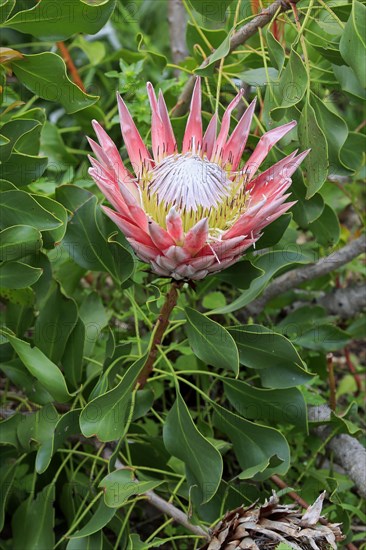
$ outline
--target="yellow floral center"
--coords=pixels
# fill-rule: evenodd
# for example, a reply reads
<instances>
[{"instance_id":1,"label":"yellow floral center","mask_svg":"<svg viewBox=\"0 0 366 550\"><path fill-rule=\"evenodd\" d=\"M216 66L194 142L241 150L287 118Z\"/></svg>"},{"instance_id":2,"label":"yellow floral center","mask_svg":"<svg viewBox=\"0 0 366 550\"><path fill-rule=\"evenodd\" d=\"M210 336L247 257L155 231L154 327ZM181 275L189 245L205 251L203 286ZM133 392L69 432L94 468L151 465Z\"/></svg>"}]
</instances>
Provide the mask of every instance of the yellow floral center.
<instances>
[{"instance_id":1,"label":"yellow floral center","mask_svg":"<svg viewBox=\"0 0 366 550\"><path fill-rule=\"evenodd\" d=\"M245 175L241 172L232 173L227 165L223 167L195 153L190 152L183 154L174 154L166 157L152 169L144 172L140 181L141 197L145 211L161 226L166 227L166 217L173 206L182 216L184 230L187 231L201 219L207 217L209 221L210 231L210 236L214 238L233 224L245 209L247 201L247 194L245 190Z\"/></svg>"}]
</instances>

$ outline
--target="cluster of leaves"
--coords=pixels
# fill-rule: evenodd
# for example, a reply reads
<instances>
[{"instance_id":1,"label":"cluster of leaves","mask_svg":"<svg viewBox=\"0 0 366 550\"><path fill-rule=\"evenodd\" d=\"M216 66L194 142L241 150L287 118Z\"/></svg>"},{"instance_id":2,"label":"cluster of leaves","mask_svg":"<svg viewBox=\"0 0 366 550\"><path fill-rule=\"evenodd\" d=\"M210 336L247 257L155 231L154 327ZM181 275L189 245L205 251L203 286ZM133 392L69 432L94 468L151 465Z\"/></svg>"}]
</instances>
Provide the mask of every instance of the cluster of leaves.
<instances>
[{"instance_id":1,"label":"cluster of leaves","mask_svg":"<svg viewBox=\"0 0 366 550\"><path fill-rule=\"evenodd\" d=\"M0 56L0 76L2 120L0 130L1 192L1 256L0 271L3 326L1 336L2 399L0 493L1 548L150 548L167 542L169 548L192 548L200 542L182 528L149 513L142 495L152 489L191 515L194 522L214 523L227 510L270 494L273 474L283 475L310 502L324 488L331 494L327 510L333 521L342 521L348 542L360 537L351 533L350 522L366 522L356 493L350 492L352 481L324 463L325 443L308 435L307 406L328 402L327 352L343 353L343 349L362 334L363 316L339 326L323 307L311 304L314 297L333 288L335 275L325 276L271 301L259 318L241 321L242 309L260 295L274 277L326 255L355 236L360 227L338 221L347 209L360 212L365 134L361 124L365 79L363 23L366 9L360 2L305 0L299 3L300 29L290 12L281 16L282 36L270 27L260 31L243 46L229 54L229 42L233 30L251 19L250 2L192 0L185 4L189 18L186 37L189 54L181 64L181 78L173 78L166 18L167 2L111 0L1 0L0 21L4 43ZM235 266L182 292L153 375L144 389L136 391L136 381L144 366L154 324L162 304L167 282L152 275L147 267L137 262L124 238L99 209L100 197L86 170L91 118L97 118L121 146L121 157L127 158L119 136L114 91L122 92L143 136L149 141L150 113L144 85L148 78L164 91L169 108L173 107L189 72L204 75L204 112L212 112L217 98L220 113L242 82L261 99L256 121L259 130L250 135L247 147L251 151L264 129L296 119L299 127L269 155L272 163L295 148L313 148L303 169L295 174L292 192L298 204L266 230L257 247ZM352 401L354 378L346 373L338 373L341 416L332 416L332 433L357 433L357 401ZM61 54L60 41L65 41L87 92L79 88L72 80ZM356 280L363 266L356 260L346 270L337 270L337 281ZM176 135L181 138L187 116L172 118ZM283 317L282 313L295 299L303 302L302 307ZM215 49L212 63L199 70L202 60ZM115 470L117 457L131 468Z\"/></svg>"}]
</instances>

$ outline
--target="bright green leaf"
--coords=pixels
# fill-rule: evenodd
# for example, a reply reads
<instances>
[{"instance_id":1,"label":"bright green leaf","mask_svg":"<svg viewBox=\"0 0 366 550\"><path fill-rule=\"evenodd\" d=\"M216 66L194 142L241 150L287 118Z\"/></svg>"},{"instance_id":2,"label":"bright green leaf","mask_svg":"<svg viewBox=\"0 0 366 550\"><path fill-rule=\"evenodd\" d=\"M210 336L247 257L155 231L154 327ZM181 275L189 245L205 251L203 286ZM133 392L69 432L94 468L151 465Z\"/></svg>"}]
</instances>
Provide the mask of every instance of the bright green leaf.
<instances>
[{"instance_id":1,"label":"bright green leaf","mask_svg":"<svg viewBox=\"0 0 366 550\"><path fill-rule=\"evenodd\" d=\"M42 270L38 268L33 267L21 262L8 262L0 265L0 286L4 289L23 289L32 285L39 279L42 274Z\"/></svg>"},{"instance_id":2,"label":"bright green leaf","mask_svg":"<svg viewBox=\"0 0 366 550\"><path fill-rule=\"evenodd\" d=\"M340 45L339 46L342 57L354 71L363 87L366 88L366 66L365 62L366 44L366 6L362 3L356 0L353 0L351 13L341 37Z\"/></svg>"},{"instance_id":3,"label":"bright green leaf","mask_svg":"<svg viewBox=\"0 0 366 550\"><path fill-rule=\"evenodd\" d=\"M305 159L303 165L307 173L307 179L308 185L307 198L311 198L322 186L327 176L328 170L328 148L324 133L319 126L314 110L310 104L306 101L301 114L298 129L300 145L302 150L310 148L311 150Z\"/></svg>"},{"instance_id":4,"label":"bright green leaf","mask_svg":"<svg viewBox=\"0 0 366 550\"><path fill-rule=\"evenodd\" d=\"M54 523L55 519L55 510L54 506L55 494L55 483L45 486L37 495L33 500L33 494L25 501L21 504L14 514L12 522L13 534L12 548L15 550L23 550L26 548L31 548L35 550L41 550L53 548L55 543Z\"/></svg>"},{"instance_id":5,"label":"bright green leaf","mask_svg":"<svg viewBox=\"0 0 366 550\"><path fill-rule=\"evenodd\" d=\"M60 362L70 335L77 322L78 316L78 312L76 304L72 299L66 297L61 291L58 285L55 285L43 305L35 324L35 332L34 343L51 361L57 364Z\"/></svg>"},{"instance_id":6,"label":"bright green leaf","mask_svg":"<svg viewBox=\"0 0 366 550\"><path fill-rule=\"evenodd\" d=\"M221 480L223 466L221 455L217 450L198 430L194 424L188 409L180 393L177 393L177 398L172 408L167 415L163 430L164 445L171 454L184 462L186 470L187 482L197 495L197 500L201 503L207 502L215 495Z\"/></svg>"},{"instance_id":7,"label":"bright green leaf","mask_svg":"<svg viewBox=\"0 0 366 550\"><path fill-rule=\"evenodd\" d=\"M238 347L241 365L242 364L249 368L257 369L261 376L264 387L279 388L293 387L307 382L312 378L311 374L304 370L304 365L301 359L293 345L289 340L280 334L278 334L263 326L253 325L232 326L229 330Z\"/></svg>"},{"instance_id":8,"label":"bright green leaf","mask_svg":"<svg viewBox=\"0 0 366 550\"><path fill-rule=\"evenodd\" d=\"M145 355L130 366L117 386L111 390L89 402L83 410L80 416L80 427L82 432L85 437L95 437L104 442L118 440L125 432L128 426L131 409L131 400L133 391L137 381L138 376L144 366L146 359Z\"/></svg>"},{"instance_id":9,"label":"bright green leaf","mask_svg":"<svg viewBox=\"0 0 366 550\"><path fill-rule=\"evenodd\" d=\"M218 368L234 371L236 375L239 370L239 358L237 348L233 339L226 329L219 324L191 308L185 308L187 323L185 326L190 346L197 357L203 361Z\"/></svg>"},{"instance_id":10,"label":"bright green leaf","mask_svg":"<svg viewBox=\"0 0 366 550\"><path fill-rule=\"evenodd\" d=\"M213 311L214 313L223 314L236 311L248 304L258 296L277 272L289 266L294 267L298 264L310 263L310 257L305 254L298 251L286 250L276 250L260 255L254 266L262 270L263 274L253 280L248 290L231 303L224 307Z\"/></svg>"},{"instance_id":11,"label":"bright green leaf","mask_svg":"<svg viewBox=\"0 0 366 550\"><path fill-rule=\"evenodd\" d=\"M44 40L64 40L77 33L95 34L106 24L114 9L116 1L112 0L101 2L86 2L78 0L71 0L55 4L53 0L43 0L30 9L20 11L7 21L4 26L28 34L30 34Z\"/></svg>"},{"instance_id":12,"label":"bright green leaf","mask_svg":"<svg viewBox=\"0 0 366 550\"><path fill-rule=\"evenodd\" d=\"M250 468L251 473L250 478L255 473L257 479L265 479L276 473L283 474L287 472L290 464L290 450L287 442L283 435L278 431L272 428L255 424L229 411L218 405L214 405L215 412L213 419L215 426L227 435L233 444L234 450L244 476ZM277 458L277 464L271 467L271 461Z\"/></svg>"},{"instance_id":13,"label":"bright green leaf","mask_svg":"<svg viewBox=\"0 0 366 550\"><path fill-rule=\"evenodd\" d=\"M99 485L104 491L104 501L107 507L114 508L120 508L129 499L134 495L138 495L143 494L157 487L164 482L159 480L145 481L135 480L132 470L126 469L119 469L104 477Z\"/></svg>"},{"instance_id":14,"label":"bright green leaf","mask_svg":"<svg viewBox=\"0 0 366 550\"><path fill-rule=\"evenodd\" d=\"M327 204L325 204L322 214L314 221L308 227L312 232L319 243L320 244L325 247L333 247L338 243L340 236L341 231L340 226L337 215L333 209Z\"/></svg>"},{"instance_id":15,"label":"bright green leaf","mask_svg":"<svg viewBox=\"0 0 366 550\"><path fill-rule=\"evenodd\" d=\"M61 103L68 114L74 113L93 104L98 100L98 96L92 96L83 92L77 85L70 81L67 75L65 63L61 57L54 53L50 52L43 52L38 54L24 55L23 58L12 63L12 68L16 76L30 91L46 100ZM37 5L41 6L45 2L43 1Z\"/></svg>"},{"instance_id":16,"label":"bright green leaf","mask_svg":"<svg viewBox=\"0 0 366 550\"><path fill-rule=\"evenodd\" d=\"M41 231L48 231L57 228L62 225L62 221L44 208L36 201L36 199L25 192L20 190L9 190L0 194L1 216L1 225L3 228L20 224L29 225Z\"/></svg>"},{"instance_id":17,"label":"bright green leaf","mask_svg":"<svg viewBox=\"0 0 366 550\"><path fill-rule=\"evenodd\" d=\"M328 324L324 324L306 331L297 337L294 341L297 345L313 350L327 353L333 351L342 350L350 340L350 336L345 332L336 326Z\"/></svg>"},{"instance_id":18,"label":"bright green leaf","mask_svg":"<svg viewBox=\"0 0 366 550\"><path fill-rule=\"evenodd\" d=\"M222 43L214 52L208 59L208 63L202 68L195 69L195 74L202 76L208 76L212 74L214 70L216 63L228 55L230 51L230 35L229 33Z\"/></svg>"},{"instance_id":19,"label":"bright green leaf","mask_svg":"<svg viewBox=\"0 0 366 550\"><path fill-rule=\"evenodd\" d=\"M1 329L1 333L9 342L25 366L34 377L41 382L41 383L53 397L56 401L63 402L67 401L72 397L68 391L65 380L62 373L58 367L51 361L36 347L32 347L26 342L17 338L5 329Z\"/></svg>"},{"instance_id":20,"label":"bright green leaf","mask_svg":"<svg viewBox=\"0 0 366 550\"><path fill-rule=\"evenodd\" d=\"M290 57L278 83L278 90L275 91L282 100L281 105L271 111L271 117L275 120L280 120L286 113L287 109L299 103L303 98L308 85L308 76L303 62L299 54L295 50L291 49Z\"/></svg>"},{"instance_id":21,"label":"bright green leaf","mask_svg":"<svg viewBox=\"0 0 366 550\"><path fill-rule=\"evenodd\" d=\"M292 424L301 430L306 431L307 427L307 414L306 405L302 393L296 388L290 388L277 390L256 388L240 380L224 379L225 394L238 413L243 417L255 420L268 420L282 424Z\"/></svg>"},{"instance_id":22,"label":"bright green leaf","mask_svg":"<svg viewBox=\"0 0 366 550\"><path fill-rule=\"evenodd\" d=\"M134 267L134 261L130 252L116 241L108 242L102 232L104 220L100 211L97 207L97 200L95 196L91 195L89 199L81 206L77 210L75 214L68 224L66 235L63 241L63 245L68 251L73 260L82 267L97 271L107 271L120 284L129 278L133 271Z\"/></svg>"},{"instance_id":23,"label":"bright green leaf","mask_svg":"<svg viewBox=\"0 0 366 550\"><path fill-rule=\"evenodd\" d=\"M26 256L36 254L42 246L42 240L40 232L36 228L26 225L15 225L5 229L0 232L0 261L14 261L25 257Z\"/></svg>"},{"instance_id":24,"label":"bright green leaf","mask_svg":"<svg viewBox=\"0 0 366 550\"><path fill-rule=\"evenodd\" d=\"M110 521L116 513L116 509L106 506L103 500L100 500L99 504L97 509L86 525L85 525L70 538L73 539L77 539L89 536L99 531L105 527ZM105 477L101 484L106 479Z\"/></svg>"}]
</instances>

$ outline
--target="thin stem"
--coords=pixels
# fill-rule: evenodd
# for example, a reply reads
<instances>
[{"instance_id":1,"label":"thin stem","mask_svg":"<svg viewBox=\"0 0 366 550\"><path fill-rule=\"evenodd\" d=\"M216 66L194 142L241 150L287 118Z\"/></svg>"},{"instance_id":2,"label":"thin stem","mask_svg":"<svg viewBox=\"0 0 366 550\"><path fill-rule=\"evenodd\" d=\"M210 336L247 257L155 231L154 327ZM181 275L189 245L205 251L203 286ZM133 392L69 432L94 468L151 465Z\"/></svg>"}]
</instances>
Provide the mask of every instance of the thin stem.
<instances>
[{"instance_id":1,"label":"thin stem","mask_svg":"<svg viewBox=\"0 0 366 550\"><path fill-rule=\"evenodd\" d=\"M329 403L331 410L335 411L336 409L336 386L334 372L333 354L329 353L327 357L327 362L328 376L329 386L330 392Z\"/></svg>"},{"instance_id":2,"label":"thin stem","mask_svg":"<svg viewBox=\"0 0 366 550\"><path fill-rule=\"evenodd\" d=\"M62 40L56 43L61 55L64 60L67 67L70 73L70 75L74 83L84 92L86 92L85 87L77 69L71 57L67 46Z\"/></svg>"},{"instance_id":3,"label":"thin stem","mask_svg":"<svg viewBox=\"0 0 366 550\"><path fill-rule=\"evenodd\" d=\"M307 9L308 10L305 17L302 26L299 19L299 15L296 3L292 2L290 4L293 12L296 25L298 30L298 34L302 49L304 58L305 66L308 78L307 87L307 97L309 101L310 95L310 63L306 45L304 37L303 32L311 11L314 0L311 0Z\"/></svg>"},{"instance_id":4,"label":"thin stem","mask_svg":"<svg viewBox=\"0 0 366 550\"><path fill-rule=\"evenodd\" d=\"M169 323L169 318L177 302L178 296L178 290L182 284L181 282L173 282L170 289L167 294L165 302L159 315L152 334L152 339L147 360L143 369L138 379L138 383L142 389L143 388L152 371L158 352L158 347L161 343Z\"/></svg>"}]
</instances>

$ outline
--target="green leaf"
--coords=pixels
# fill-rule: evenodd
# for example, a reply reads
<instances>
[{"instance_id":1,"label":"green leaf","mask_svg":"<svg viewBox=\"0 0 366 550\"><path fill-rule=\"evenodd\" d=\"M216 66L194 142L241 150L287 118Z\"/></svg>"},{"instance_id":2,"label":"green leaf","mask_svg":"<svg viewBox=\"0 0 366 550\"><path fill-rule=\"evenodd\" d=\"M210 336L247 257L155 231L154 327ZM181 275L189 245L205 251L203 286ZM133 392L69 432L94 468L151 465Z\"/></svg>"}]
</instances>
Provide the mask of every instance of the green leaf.
<instances>
[{"instance_id":1,"label":"green leaf","mask_svg":"<svg viewBox=\"0 0 366 550\"><path fill-rule=\"evenodd\" d=\"M263 386L274 388L284 388L293 387L310 381L313 375L305 371L303 362L291 342L286 338L280 334L278 334L263 326L254 324L252 325L246 325L230 327L229 330L237 345L239 351L240 363L249 368L257 369L261 376Z\"/></svg>"},{"instance_id":2,"label":"green leaf","mask_svg":"<svg viewBox=\"0 0 366 550\"><path fill-rule=\"evenodd\" d=\"M243 473L240 477L251 477L255 474L257 479L266 479L275 473L282 474L286 473L290 464L290 450L287 442L283 435L275 429L255 424L215 404L213 421L215 426L229 437L233 445L235 453ZM271 462L277 458L277 465L271 466Z\"/></svg>"},{"instance_id":3,"label":"green leaf","mask_svg":"<svg viewBox=\"0 0 366 550\"><path fill-rule=\"evenodd\" d=\"M225 295L221 292L217 291L215 292L211 292L207 294L203 297L202 304L204 308L210 310L210 309L214 309L218 307L224 307L226 304L226 300Z\"/></svg>"},{"instance_id":4,"label":"green leaf","mask_svg":"<svg viewBox=\"0 0 366 550\"><path fill-rule=\"evenodd\" d=\"M19 289L23 289L32 285L39 279L42 274L42 269L36 268L20 262L8 262L0 265L0 285L2 288Z\"/></svg>"},{"instance_id":5,"label":"green leaf","mask_svg":"<svg viewBox=\"0 0 366 550\"><path fill-rule=\"evenodd\" d=\"M320 306L305 305L305 306L300 307L289 313L276 325L279 332L288 338L295 339L305 331L310 328L314 328L329 321L329 318L324 308Z\"/></svg>"},{"instance_id":6,"label":"green leaf","mask_svg":"<svg viewBox=\"0 0 366 550\"><path fill-rule=\"evenodd\" d=\"M33 443L41 444L48 441L52 436L56 424L59 416L53 405L49 403L37 411L26 416L17 428L17 433L18 439L24 450L28 452L34 448ZM37 467L38 455L36 461L36 471Z\"/></svg>"},{"instance_id":7,"label":"green leaf","mask_svg":"<svg viewBox=\"0 0 366 550\"><path fill-rule=\"evenodd\" d=\"M99 550L104 547L103 531L98 532L86 537L74 539L71 537L66 547L66 550Z\"/></svg>"},{"instance_id":8,"label":"green leaf","mask_svg":"<svg viewBox=\"0 0 366 550\"><path fill-rule=\"evenodd\" d=\"M338 81L343 92L344 92L351 96L351 98L362 99L366 99L366 91L361 85L356 75L352 69L344 65L340 66L333 65L332 68L336 78Z\"/></svg>"},{"instance_id":9,"label":"green leaf","mask_svg":"<svg viewBox=\"0 0 366 550\"><path fill-rule=\"evenodd\" d=\"M163 430L163 436L164 444L169 453L183 461L185 465L187 481L190 486L196 494L197 501L202 504L208 502L215 494L219 486L221 479L223 467L222 458L219 452L198 430L194 424L188 409L181 395L177 391L177 398L172 408L167 415Z\"/></svg>"},{"instance_id":10,"label":"green leaf","mask_svg":"<svg viewBox=\"0 0 366 550\"><path fill-rule=\"evenodd\" d=\"M334 325L326 324L322 324L304 332L304 333L298 336L294 341L297 345L313 350L327 353L328 352L340 350L344 349L345 345L350 341L350 335Z\"/></svg>"},{"instance_id":11,"label":"green leaf","mask_svg":"<svg viewBox=\"0 0 366 550\"><path fill-rule=\"evenodd\" d=\"M35 550L41 550L53 548L55 543L55 535L53 529L54 528L55 514L54 502L55 498L55 484L51 483L38 493L35 499L32 498L32 493L26 501L22 503L13 516L12 525L13 536L12 547L15 550L23 550L26 548L31 548Z\"/></svg>"},{"instance_id":12,"label":"green leaf","mask_svg":"<svg viewBox=\"0 0 366 550\"><path fill-rule=\"evenodd\" d=\"M17 430L24 417L21 413L16 412L11 416L5 420L0 421L0 443L3 445L9 445L16 448L16 449L20 448L20 443L17 437ZM3 362L1 366L2 369Z\"/></svg>"},{"instance_id":13,"label":"green leaf","mask_svg":"<svg viewBox=\"0 0 366 550\"><path fill-rule=\"evenodd\" d=\"M32 92L44 99L62 104L68 114L74 113L94 104L100 98L85 93L67 77L65 61L55 53L49 52L43 52L36 54L24 55L22 59L12 62L12 68L16 76L21 82L26 87ZM38 5L43 6L44 0Z\"/></svg>"},{"instance_id":14,"label":"green leaf","mask_svg":"<svg viewBox=\"0 0 366 550\"><path fill-rule=\"evenodd\" d=\"M43 385L56 401L65 402L71 398L71 395L68 391L64 377L59 368L51 361L36 347L32 347L26 342L13 336L8 330L2 329L0 332L8 341L25 366L34 377Z\"/></svg>"},{"instance_id":15,"label":"green leaf","mask_svg":"<svg viewBox=\"0 0 366 550\"><path fill-rule=\"evenodd\" d=\"M325 136L318 123L314 110L310 104L306 100L301 114L298 129L301 150L312 149L305 159L303 165L307 172L307 179L308 185L307 198L311 198L322 186L327 176L328 170L328 148Z\"/></svg>"},{"instance_id":16,"label":"green leaf","mask_svg":"<svg viewBox=\"0 0 366 550\"><path fill-rule=\"evenodd\" d=\"M6 310L6 326L12 330L17 336L22 337L25 331L33 325L34 321L34 313L33 308L27 306L27 305L19 307L19 306L14 304L8 303Z\"/></svg>"},{"instance_id":17,"label":"green leaf","mask_svg":"<svg viewBox=\"0 0 366 550\"><path fill-rule=\"evenodd\" d=\"M79 318L77 322L69 336L63 357L62 358L61 362L63 366L65 377L67 381L72 387L77 388L80 384L82 377L83 361L85 341L86 333L85 326L82 320Z\"/></svg>"},{"instance_id":18,"label":"green leaf","mask_svg":"<svg viewBox=\"0 0 366 550\"><path fill-rule=\"evenodd\" d=\"M79 309L79 315L84 325L85 339L84 349L83 352L85 356L91 356L94 348L99 338L101 332L108 322L108 318L105 311L103 304L100 297L95 291L85 296Z\"/></svg>"},{"instance_id":19,"label":"green leaf","mask_svg":"<svg viewBox=\"0 0 366 550\"><path fill-rule=\"evenodd\" d=\"M111 390L96 398L89 402L83 410L80 416L80 427L82 432L85 437L97 437L100 441L105 442L117 440L121 438L128 427L131 413L131 398L138 376L143 368L146 361L145 355L130 366L117 386Z\"/></svg>"},{"instance_id":20,"label":"green leaf","mask_svg":"<svg viewBox=\"0 0 366 550\"><path fill-rule=\"evenodd\" d=\"M191 0L190 2L196 11L197 11L206 18L223 23L225 20L225 15L227 9L234 0L222 0L219 2L208 2L205 0Z\"/></svg>"},{"instance_id":21,"label":"green leaf","mask_svg":"<svg viewBox=\"0 0 366 550\"><path fill-rule=\"evenodd\" d=\"M144 47L145 43L145 39L143 33L138 33L136 38L138 51L145 56L150 58L153 63L155 64L158 69L162 71L166 66L167 62L167 58L163 55L154 50L148 49Z\"/></svg>"},{"instance_id":22,"label":"green leaf","mask_svg":"<svg viewBox=\"0 0 366 550\"><path fill-rule=\"evenodd\" d=\"M241 296L226 306L215 310L211 313L220 314L226 314L237 310L247 305L258 296L267 285L274 275L278 272L289 266L294 267L298 264L310 263L310 257L298 251L295 252L290 250L276 250L260 255L254 266L262 270L263 274L253 280L248 290L244 292Z\"/></svg>"},{"instance_id":23,"label":"green leaf","mask_svg":"<svg viewBox=\"0 0 366 550\"><path fill-rule=\"evenodd\" d=\"M316 193L310 198L306 198L307 189L300 171L298 170L292 177L292 187L291 185L292 198L298 202L293 206L291 210L294 216L294 218L301 228L306 229L310 223L316 220L320 216L324 209L324 200L320 193Z\"/></svg>"},{"instance_id":24,"label":"green leaf","mask_svg":"<svg viewBox=\"0 0 366 550\"><path fill-rule=\"evenodd\" d=\"M108 271L117 283L121 284L131 276L134 268L134 261L130 252L116 241L112 241L108 242L102 232L103 224L103 219L100 211L97 207L97 197L91 196L83 205L78 208L74 216L69 222L64 240L63 245L68 251L73 260L82 267L97 271Z\"/></svg>"},{"instance_id":25,"label":"green leaf","mask_svg":"<svg viewBox=\"0 0 366 550\"><path fill-rule=\"evenodd\" d=\"M23 187L27 185L41 177L47 166L48 161L46 157L41 157L15 152L9 157L9 159L1 165L1 177L6 180L8 180L15 184L16 186Z\"/></svg>"},{"instance_id":26,"label":"green leaf","mask_svg":"<svg viewBox=\"0 0 366 550\"><path fill-rule=\"evenodd\" d=\"M335 112L328 109L325 102L319 98L315 94L311 94L311 102L317 117L318 122L326 138L328 146L330 169L330 173L337 174L349 174L349 169L344 164L340 158L340 153L348 135L348 128L345 120L338 116Z\"/></svg>"},{"instance_id":27,"label":"green leaf","mask_svg":"<svg viewBox=\"0 0 366 550\"><path fill-rule=\"evenodd\" d=\"M70 0L55 4L53 0L43 0L30 9L20 11L11 18L7 20L4 26L27 34L31 34L43 40L64 40L77 33L95 34L105 25L112 13L116 4L116 0L111 0L103 2L88 2L80 0Z\"/></svg>"},{"instance_id":28,"label":"green leaf","mask_svg":"<svg viewBox=\"0 0 366 550\"><path fill-rule=\"evenodd\" d=\"M365 62L366 44L366 6L357 0L353 0L351 13L341 37L339 48L343 58L354 71L363 87L366 88L366 66Z\"/></svg>"},{"instance_id":29,"label":"green leaf","mask_svg":"<svg viewBox=\"0 0 366 550\"><path fill-rule=\"evenodd\" d=\"M22 390L25 394L36 403L43 405L49 403L53 400L51 395L49 393L34 376L33 377L20 360L17 358L6 363L0 363L0 368L5 374L8 379L16 386L23 389Z\"/></svg>"},{"instance_id":30,"label":"green leaf","mask_svg":"<svg viewBox=\"0 0 366 550\"><path fill-rule=\"evenodd\" d=\"M241 260L232 266L216 274L215 273L215 277L230 284L239 289L245 289L249 288L253 280L263 275L263 271L255 266L248 260Z\"/></svg>"},{"instance_id":31,"label":"green leaf","mask_svg":"<svg viewBox=\"0 0 366 550\"><path fill-rule=\"evenodd\" d=\"M18 463L14 462L9 464L4 464L0 469L0 492L2 496L1 500L0 509L0 532L3 530L5 518L5 510L8 496L12 488L17 468L17 464Z\"/></svg>"},{"instance_id":32,"label":"green leaf","mask_svg":"<svg viewBox=\"0 0 366 550\"><path fill-rule=\"evenodd\" d=\"M214 68L217 62L228 55L230 51L230 42L231 34L229 33L225 39L209 58L209 62L202 68L195 69L195 74L202 76L208 76L213 74Z\"/></svg>"},{"instance_id":33,"label":"green leaf","mask_svg":"<svg viewBox=\"0 0 366 550\"><path fill-rule=\"evenodd\" d=\"M69 337L77 322L78 316L78 311L75 301L66 297L61 291L57 283L43 304L35 325L35 330L34 343L53 363L59 363L63 355Z\"/></svg>"},{"instance_id":34,"label":"green leaf","mask_svg":"<svg viewBox=\"0 0 366 550\"><path fill-rule=\"evenodd\" d=\"M62 224L58 227L52 230L46 232L42 234L44 248L50 249L59 244L65 235L67 224L68 219L68 215L66 210L63 205L47 196L43 195L32 195L38 201L36 202L46 210L54 215L57 219L61 220Z\"/></svg>"},{"instance_id":35,"label":"green leaf","mask_svg":"<svg viewBox=\"0 0 366 550\"><path fill-rule=\"evenodd\" d=\"M283 67L285 59L285 53L283 47L269 30L267 30L265 35L266 37L268 52L271 62L280 72Z\"/></svg>"},{"instance_id":36,"label":"green leaf","mask_svg":"<svg viewBox=\"0 0 366 550\"><path fill-rule=\"evenodd\" d=\"M186 40L188 49L192 56L196 58L198 63L202 63L202 56L197 54L196 45L200 46L207 56L212 53L212 49L208 45L204 39L205 36L211 46L216 50L225 40L228 32L223 29L215 30L208 29L201 26L198 28L189 21L187 25Z\"/></svg>"},{"instance_id":37,"label":"green leaf","mask_svg":"<svg viewBox=\"0 0 366 550\"><path fill-rule=\"evenodd\" d=\"M257 242L256 245L256 249L260 250L260 249L273 247L280 241L282 237L289 225L292 219L292 213L286 213L266 227L263 232L263 234Z\"/></svg>"},{"instance_id":38,"label":"green leaf","mask_svg":"<svg viewBox=\"0 0 366 550\"><path fill-rule=\"evenodd\" d=\"M287 109L299 103L304 96L308 85L308 76L303 62L299 54L295 50L291 49L289 60L278 82L278 91L276 88L276 93L282 100L281 105L273 109L270 114L273 120L279 121L286 113Z\"/></svg>"},{"instance_id":39,"label":"green leaf","mask_svg":"<svg viewBox=\"0 0 366 550\"><path fill-rule=\"evenodd\" d=\"M77 35L70 46L70 49L75 48L79 48L85 53L88 58L90 63L95 66L101 63L105 56L106 52L106 47L104 43L105 42L97 41L92 42L87 40L81 35Z\"/></svg>"},{"instance_id":40,"label":"green leaf","mask_svg":"<svg viewBox=\"0 0 366 550\"><path fill-rule=\"evenodd\" d=\"M292 388L277 390L256 388L240 380L224 379L225 395L236 410L243 417L255 420L269 420L281 424L291 424L306 432L307 428L307 410L303 395L297 388Z\"/></svg>"},{"instance_id":41,"label":"green leaf","mask_svg":"<svg viewBox=\"0 0 366 550\"><path fill-rule=\"evenodd\" d=\"M74 409L74 410L69 411L57 419L51 430L49 432L48 436L41 441L41 444L37 452L36 461L36 465L35 463L37 473L42 473L46 471L50 464L53 455L62 445L66 438L70 437L72 435L80 435L79 420L79 410Z\"/></svg>"},{"instance_id":42,"label":"green leaf","mask_svg":"<svg viewBox=\"0 0 366 550\"><path fill-rule=\"evenodd\" d=\"M35 294L32 288L18 289L6 289L0 287L0 296L7 300L12 304L23 306L32 306L35 300Z\"/></svg>"},{"instance_id":43,"label":"green leaf","mask_svg":"<svg viewBox=\"0 0 366 550\"><path fill-rule=\"evenodd\" d=\"M5 144L1 144L0 151L0 159L2 163L9 159L10 155L17 146L17 142L19 141L21 137L30 132L37 126L42 127L39 121L31 119L13 119L6 123L1 127L1 137L7 140ZM37 150L34 154L38 154Z\"/></svg>"},{"instance_id":44,"label":"green leaf","mask_svg":"<svg viewBox=\"0 0 366 550\"><path fill-rule=\"evenodd\" d=\"M40 231L48 231L57 228L62 225L62 221L42 207L36 200L36 199L25 192L20 190L9 190L0 194L0 203L2 212L1 219L1 227L13 226L19 224L29 225Z\"/></svg>"},{"instance_id":45,"label":"green leaf","mask_svg":"<svg viewBox=\"0 0 366 550\"><path fill-rule=\"evenodd\" d=\"M0 23L2 23L8 18L14 7L16 2L16 0L6 0L1 2L0 9Z\"/></svg>"},{"instance_id":46,"label":"green leaf","mask_svg":"<svg viewBox=\"0 0 366 550\"><path fill-rule=\"evenodd\" d=\"M366 149L366 136L359 132L349 132L348 136L345 143L340 152L340 156L341 160L345 165L350 166L352 170L357 171L361 169L364 165L364 153Z\"/></svg>"},{"instance_id":47,"label":"green leaf","mask_svg":"<svg viewBox=\"0 0 366 550\"><path fill-rule=\"evenodd\" d=\"M69 538L76 539L86 537L95 533L104 528L110 521L116 513L116 508L107 507L103 500L100 500L99 504L97 509L86 525Z\"/></svg>"},{"instance_id":48,"label":"green leaf","mask_svg":"<svg viewBox=\"0 0 366 550\"><path fill-rule=\"evenodd\" d=\"M233 339L226 329L219 324L191 308L186 308L185 311L187 322L185 326L190 346L197 357L206 363L222 369L231 370L237 375L239 371L239 358L237 348Z\"/></svg>"},{"instance_id":49,"label":"green leaf","mask_svg":"<svg viewBox=\"0 0 366 550\"><path fill-rule=\"evenodd\" d=\"M159 480L145 481L135 480L132 470L127 469L119 469L104 477L99 485L104 491L104 501L107 507L114 508L120 508L129 499L134 495L140 495L152 490L162 484L164 482Z\"/></svg>"},{"instance_id":50,"label":"green leaf","mask_svg":"<svg viewBox=\"0 0 366 550\"><path fill-rule=\"evenodd\" d=\"M48 158L47 170L58 173L63 170L68 170L70 166L74 166L77 162L76 158L71 154L67 150L63 140L56 125L46 122L42 129L41 136L41 150Z\"/></svg>"},{"instance_id":51,"label":"green leaf","mask_svg":"<svg viewBox=\"0 0 366 550\"><path fill-rule=\"evenodd\" d=\"M277 79L278 75L278 70L272 67L268 67L267 69L261 67L254 69L249 69L245 71L238 74L238 76L242 81L251 86L259 87L264 86L269 84L273 81Z\"/></svg>"},{"instance_id":52,"label":"green leaf","mask_svg":"<svg viewBox=\"0 0 366 550\"><path fill-rule=\"evenodd\" d=\"M5 229L0 232L0 261L14 261L23 258L27 256L36 254L42 246L42 238L40 232L34 227L26 225L15 225Z\"/></svg>"},{"instance_id":53,"label":"green leaf","mask_svg":"<svg viewBox=\"0 0 366 550\"><path fill-rule=\"evenodd\" d=\"M325 247L331 247L335 246L338 242L340 238L340 233L341 231L339 221L337 215L333 209L327 204L325 204L322 214L314 221L308 227L312 232L319 243L320 244Z\"/></svg>"}]
</instances>

